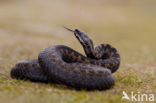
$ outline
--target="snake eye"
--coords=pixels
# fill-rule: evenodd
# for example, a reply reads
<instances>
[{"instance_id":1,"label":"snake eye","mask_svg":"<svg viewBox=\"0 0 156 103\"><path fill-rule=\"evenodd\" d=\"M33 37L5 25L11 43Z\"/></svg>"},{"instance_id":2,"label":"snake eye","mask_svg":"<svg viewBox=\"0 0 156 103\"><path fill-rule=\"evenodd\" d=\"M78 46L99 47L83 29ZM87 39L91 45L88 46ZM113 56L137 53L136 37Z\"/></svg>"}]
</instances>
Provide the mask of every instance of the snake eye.
<instances>
[{"instance_id":1,"label":"snake eye","mask_svg":"<svg viewBox=\"0 0 156 103\"><path fill-rule=\"evenodd\" d=\"M80 30L76 29L74 30L77 32Z\"/></svg>"},{"instance_id":2,"label":"snake eye","mask_svg":"<svg viewBox=\"0 0 156 103\"><path fill-rule=\"evenodd\" d=\"M75 29L75 33L81 35L81 33L79 29Z\"/></svg>"}]
</instances>

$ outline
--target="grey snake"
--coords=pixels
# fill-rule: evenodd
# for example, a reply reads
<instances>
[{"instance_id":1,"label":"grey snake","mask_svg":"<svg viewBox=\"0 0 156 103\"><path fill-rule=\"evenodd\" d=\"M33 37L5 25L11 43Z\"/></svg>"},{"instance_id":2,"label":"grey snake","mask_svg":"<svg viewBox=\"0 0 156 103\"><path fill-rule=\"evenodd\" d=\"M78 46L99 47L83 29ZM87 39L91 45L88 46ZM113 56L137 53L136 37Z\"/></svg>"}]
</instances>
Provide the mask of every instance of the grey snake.
<instances>
[{"instance_id":1,"label":"grey snake","mask_svg":"<svg viewBox=\"0 0 156 103\"><path fill-rule=\"evenodd\" d=\"M84 56L71 48L63 45L56 45L44 48L38 55L38 59L28 60L21 61L15 64L11 70L11 76L12 78L28 80L35 82L53 83L57 83L69 86L70 87L77 89L82 89L93 90L97 89L99 90L108 89L114 86L114 77L111 75L119 68L120 62L120 56L116 49L117 48L115 48L109 44L101 44L94 47L93 42L87 35L87 34L79 29L72 30L68 28L64 27L67 29L75 33L73 33L77 39L83 47L86 56Z\"/></svg>"}]
</instances>

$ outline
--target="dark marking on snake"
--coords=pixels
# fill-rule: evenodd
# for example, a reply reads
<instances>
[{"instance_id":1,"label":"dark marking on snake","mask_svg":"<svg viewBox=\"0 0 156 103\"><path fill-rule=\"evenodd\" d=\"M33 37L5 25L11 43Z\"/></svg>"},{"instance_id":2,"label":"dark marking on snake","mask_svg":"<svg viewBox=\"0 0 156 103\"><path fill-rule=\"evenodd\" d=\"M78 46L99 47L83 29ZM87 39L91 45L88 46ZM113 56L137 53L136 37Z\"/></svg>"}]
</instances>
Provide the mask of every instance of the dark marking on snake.
<instances>
[{"instance_id":1,"label":"dark marking on snake","mask_svg":"<svg viewBox=\"0 0 156 103\"><path fill-rule=\"evenodd\" d=\"M93 42L87 35L87 34L79 29L72 30L66 27L63 28L65 28L73 33L82 46L86 55L87 56L84 56L71 48L63 45L57 45L48 47L43 49L39 54L38 59L21 61L15 64L11 71L11 76L12 78L28 80L35 82L53 83L57 83L65 85L72 87L76 89L82 89L93 90L97 89L99 90L108 89L114 86L114 77L111 75L119 68L120 62L120 56L116 49L117 48L115 48L108 44L101 44L94 47Z\"/></svg>"}]
</instances>

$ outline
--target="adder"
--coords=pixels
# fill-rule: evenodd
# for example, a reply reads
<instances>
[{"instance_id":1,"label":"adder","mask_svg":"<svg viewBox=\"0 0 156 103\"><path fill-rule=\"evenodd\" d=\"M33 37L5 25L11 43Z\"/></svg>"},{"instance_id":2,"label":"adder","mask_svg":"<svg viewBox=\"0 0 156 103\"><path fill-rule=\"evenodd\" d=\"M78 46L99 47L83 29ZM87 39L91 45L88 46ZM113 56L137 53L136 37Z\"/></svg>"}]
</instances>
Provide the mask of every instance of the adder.
<instances>
[{"instance_id":1,"label":"adder","mask_svg":"<svg viewBox=\"0 0 156 103\"><path fill-rule=\"evenodd\" d=\"M114 84L114 77L111 75L119 68L120 64L120 56L116 48L115 48L109 44L102 44L95 46L94 47L93 42L87 35L87 34L79 29L72 30L66 27L63 28L65 28L73 33L82 46L86 55L86 56L83 55L76 51L71 48L64 45L56 45L44 48L38 55L38 59L28 60L21 61L15 64L11 71L11 76L12 78L28 80L35 82L53 83L57 83L69 86L70 87L77 89L83 89L92 90L96 89L100 90L112 88Z\"/></svg>"}]
</instances>

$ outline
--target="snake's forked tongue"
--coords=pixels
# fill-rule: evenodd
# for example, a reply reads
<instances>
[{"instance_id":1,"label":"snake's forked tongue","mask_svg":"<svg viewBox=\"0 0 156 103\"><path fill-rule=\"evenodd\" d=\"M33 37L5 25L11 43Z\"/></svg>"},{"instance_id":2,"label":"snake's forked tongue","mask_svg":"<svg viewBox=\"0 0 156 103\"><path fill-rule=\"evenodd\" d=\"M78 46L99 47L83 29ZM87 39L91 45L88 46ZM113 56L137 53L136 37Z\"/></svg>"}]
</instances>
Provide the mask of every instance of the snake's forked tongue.
<instances>
[{"instance_id":1,"label":"snake's forked tongue","mask_svg":"<svg viewBox=\"0 0 156 103\"><path fill-rule=\"evenodd\" d=\"M64 26L63 27L69 31L73 32L75 31L71 29Z\"/></svg>"}]
</instances>

